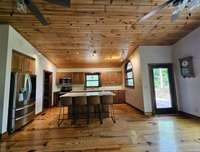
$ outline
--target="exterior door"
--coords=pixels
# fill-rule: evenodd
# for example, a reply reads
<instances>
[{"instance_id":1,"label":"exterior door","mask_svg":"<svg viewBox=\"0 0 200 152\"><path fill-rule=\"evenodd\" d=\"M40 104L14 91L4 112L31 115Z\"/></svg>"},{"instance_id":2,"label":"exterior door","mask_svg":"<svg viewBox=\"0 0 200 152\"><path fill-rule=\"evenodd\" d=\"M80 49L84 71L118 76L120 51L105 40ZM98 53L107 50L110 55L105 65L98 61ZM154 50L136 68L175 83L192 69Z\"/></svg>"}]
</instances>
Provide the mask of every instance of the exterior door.
<instances>
[{"instance_id":1,"label":"exterior door","mask_svg":"<svg viewBox=\"0 0 200 152\"><path fill-rule=\"evenodd\" d=\"M159 114L176 113L177 106L176 99L175 86L173 73L173 69L172 64L158 64L154 65L150 65L150 70L152 97L153 107L154 113Z\"/></svg>"}]
</instances>

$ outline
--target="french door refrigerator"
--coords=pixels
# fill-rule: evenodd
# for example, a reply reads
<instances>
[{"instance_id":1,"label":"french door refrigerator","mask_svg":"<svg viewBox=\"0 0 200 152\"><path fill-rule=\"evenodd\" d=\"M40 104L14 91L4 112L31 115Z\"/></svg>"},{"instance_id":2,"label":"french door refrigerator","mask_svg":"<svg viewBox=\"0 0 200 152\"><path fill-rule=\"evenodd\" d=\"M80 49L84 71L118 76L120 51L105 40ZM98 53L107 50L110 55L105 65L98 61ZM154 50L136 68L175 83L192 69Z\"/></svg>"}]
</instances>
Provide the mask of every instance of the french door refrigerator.
<instances>
[{"instance_id":1,"label":"french door refrigerator","mask_svg":"<svg viewBox=\"0 0 200 152\"><path fill-rule=\"evenodd\" d=\"M21 73L12 72L11 74L10 93L9 104L8 123L8 132L11 133L25 125L34 119L35 113L35 109L36 89L36 75L25 74Z\"/></svg>"}]
</instances>

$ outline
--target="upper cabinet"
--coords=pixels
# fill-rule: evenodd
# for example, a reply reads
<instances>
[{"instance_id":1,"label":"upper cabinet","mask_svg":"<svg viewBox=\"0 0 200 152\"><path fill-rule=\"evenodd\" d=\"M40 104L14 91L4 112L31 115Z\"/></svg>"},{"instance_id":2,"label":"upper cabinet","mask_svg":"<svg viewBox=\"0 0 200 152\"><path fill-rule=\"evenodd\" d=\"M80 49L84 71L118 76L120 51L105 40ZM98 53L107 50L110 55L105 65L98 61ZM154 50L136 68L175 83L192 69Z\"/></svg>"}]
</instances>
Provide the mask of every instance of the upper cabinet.
<instances>
[{"instance_id":1,"label":"upper cabinet","mask_svg":"<svg viewBox=\"0 0 200 152\"><path fill-rule=\"evenodd\" d=\"M118 71L113 71L111 72L102 72L101 75L101 80L102 86L106 86L110 85L108 86L115 85L121 85L122 83L122 72Z\"/></svg>"},{"instance_id":2,"label":"upper cabinet","mask_svg":"<svg viewBox=\"0 0 200 152\"><path fill-rule=\"evenodd\" d=\"M35 74L35 59L32 58L22 54L15 51L13 51L12 56L12 72L17 72L24 73Z\"/></svg>"},{"instance_id":3,"label":"upper cabinet","mask_svg":"<svg viewBox=\"0 0 200 152\"><path fill-rule=\"evenodd\" d=\"M70 72L57 72L56 75L56 84L59 85L60 83L60 79L63 78L71 78L72 80L72 74L74 73Z\"/></svg>"},{"instance_id":4,"label":"upper cabinet","mask_svg":"<svg viewBox=\"0 0 200 152\"><path fill-rule=\"evenodd\" d=\"M122 72L120 71L111 71L109 72L102 72L101 75L101 85L104 86L111 86L122 85ZM85 78L85 73L83 72L57 72L56 76L57 84L59 84L59 80L62 78L67 77L72 79L72 84L84 84Z\"/></svg>"},{"instance_id":5,"label":"upper cabinet","mask_svg":"<svg viewBox=\"0 0 200 152\"><path fill-rule=\"evenodd\" d=\"M71 75L73 75L72 78L72 83L75 84L84 84L84 73L82 72L75 72Z\"/></svg>"},{"instance_id":6,"label":"upper cabinet","mask_svg":"<svg viewBox=\"0 0 200 152\"><path fill-rule=\"evenodd\" d=\"M82 72L57 72L56 74L56 78L57 86L59 83L61 82L59 82L61 78L71 78L72 80L72 84L84 84L84 73Z\"/></svg>"}]
</instances>

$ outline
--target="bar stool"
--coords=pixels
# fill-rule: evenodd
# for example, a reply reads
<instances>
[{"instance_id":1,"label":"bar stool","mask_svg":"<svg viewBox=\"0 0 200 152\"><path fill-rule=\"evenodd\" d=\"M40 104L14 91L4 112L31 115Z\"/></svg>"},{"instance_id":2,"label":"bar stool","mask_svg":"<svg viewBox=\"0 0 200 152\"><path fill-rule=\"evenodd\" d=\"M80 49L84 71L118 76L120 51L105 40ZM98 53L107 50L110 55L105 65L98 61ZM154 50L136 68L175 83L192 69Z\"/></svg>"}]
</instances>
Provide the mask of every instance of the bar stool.
<instances>
[{"instance_id":1,"label":"bar stool","mask_svg":"<svg viewBox=\"0 0 200 152\"><path fill-rule=\"evenodd\" d=\"M113 96L107 95L103 96L101 96L101 102L102 106L107 105L108 106L109 116L110 117L111 115L111 118L114 124L115 123L116 123L114 110L113 105Z\"/></svg>"},{"instance_id":2,"label":"bar stool","mask_svg":"<svg viewBox=\"0 0 200 152\"><path fill-rule=\"evenodd\" d=\"M73 104L72 112L73 110L72 114L73 113L74 122L76 125L76 122L79 117L80 113L79 108L82 107L86 107L87 105L87 97L83 96L79 96L81 97L74 97L73 100L74 101Z\"/></svg>"},{"instance_id":3,"label":"bar stool","mask_svg":"<svg viewBox=\"0 0 200 152\"><path fill-rule=\"evenodd\" d=\"M98 109L98 114L99 120L101 124L103 123L102 118L102 114L101 101L99 96L91 96L87 97L87 113L88 117L87 122L89 125L90 121L90 116L91 112L90 108L91 106Z\"/></svg>"},{"instance_id":4,"label":"bar stool","mask_svg":"<svg viewBox=\"0 0 200 152\"><path fill-rule=\"evenodd\" d=\"M60 97L59 104L60 109L59 114L58 122L58 126L60 126L64 120L67 120L63 117L66 115L69 115L67 114L65 114L65 107L69 107L72 106L72 98L70 97ZM67 112L69 113L69 111Z\"/></svg>"}]
</instances>

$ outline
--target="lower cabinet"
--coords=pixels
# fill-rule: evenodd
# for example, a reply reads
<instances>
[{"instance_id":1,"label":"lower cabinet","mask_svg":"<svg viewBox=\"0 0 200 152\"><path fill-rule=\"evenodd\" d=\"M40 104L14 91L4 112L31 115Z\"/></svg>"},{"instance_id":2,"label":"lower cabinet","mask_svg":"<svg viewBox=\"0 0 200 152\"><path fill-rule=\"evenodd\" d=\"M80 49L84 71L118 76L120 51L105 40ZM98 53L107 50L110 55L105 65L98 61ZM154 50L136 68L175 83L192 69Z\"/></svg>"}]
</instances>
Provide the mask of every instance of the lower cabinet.
<instances>
[{"instance_id":1,"label":"lower cabinet","mask_svg":"<svg viewBox=\"0 0 200 152\"><path fill-rule=\"evenodd\" d=\"M125 90L113 90L115 91L111 91L115 94L114 99L114 104L120 104L125 103Z\"/></svg>"}]
</instances>

